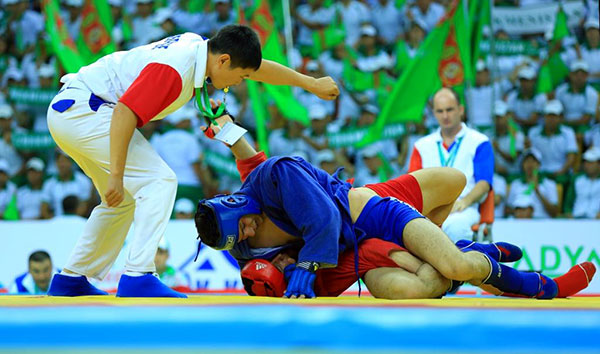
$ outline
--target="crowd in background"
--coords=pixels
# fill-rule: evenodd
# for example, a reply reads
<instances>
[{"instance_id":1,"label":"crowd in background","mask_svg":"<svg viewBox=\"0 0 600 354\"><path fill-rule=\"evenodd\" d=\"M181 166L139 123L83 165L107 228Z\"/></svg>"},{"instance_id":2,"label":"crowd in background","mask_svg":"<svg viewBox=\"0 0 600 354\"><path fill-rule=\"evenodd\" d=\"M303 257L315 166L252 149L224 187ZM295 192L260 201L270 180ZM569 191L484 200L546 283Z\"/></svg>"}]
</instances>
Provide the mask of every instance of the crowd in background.
<instances>
[{"instance_id":1,"label":"crowd in background","mask_svg":"<svg viewBox=\"0 0 600 354\"><path fill-rule=\"evenodd\" d=\"M525 40L538 50L531 54L483 56L475 60L475 84L465 91L465 123L489 136L494 149L495 161L494 189L496 200L496 216L532 218L557 217L600 218L600 113L598 94L600 87L600 32L598 22L598 1L584 1L586 13L558 48L548 48L548 37L543 33L521 36L510 35L502 28L486 28L484 35L499 40ZM343 131L367 127L374 123L396 78L400 76L427 36L447 11L452 1L408 0L400 6L393 0L349 0L337 1L309 0L290 2L294 45L289 57L289 66L310 76L332 76L342 90L338 101L324 101L299 89L293 92L296 99L307 109L310 122L308 127L297 121L284 119L273 102L266 102L270 114L268 144L270 155L298 155L332 173L341 165L346 178L355 178L355 185L380 182L407 172L413 143L438 128L431 106L425 107L422 123L406 123L395 136L360 149L332 144L331 136ZM45 105L12 100L9 88L16 87L57 91L64 69L49 49L39 0L2 0L0 27L0 219L44 219L56 217L86 217L100 200L91 182L64 153L56 149L48 137ZM140 130L179 178L178 199L174 214L191 216L197 199L237 190L241 186L229 149L204 137L199 128L202 123L197 109L191 103L163 120L147 124ZM119 49L128 49L183 32L194 32L209 37L225 25L236 23L238 15L228 0L206 1L201 9L194 8L194 0L108 0L114 23L112 35ZM550 50L558 50L569 71L566 80L549 93L537 93L536 86L541 64ZM246 84L231 89L226 98L228 110L255 136L256 123ZM75 40L80 36L83 0L62 0L62 17L71 37ZM327 51L315 51L316 33L336 21L345 27L345 38ZM494 5L516 7L548 3L544 0L497 0ZM348 65L369 76L378 84L364 87L349 74ZM222 100L224 92L210 90L211 97Z\"/></svg>"}]
</instances>

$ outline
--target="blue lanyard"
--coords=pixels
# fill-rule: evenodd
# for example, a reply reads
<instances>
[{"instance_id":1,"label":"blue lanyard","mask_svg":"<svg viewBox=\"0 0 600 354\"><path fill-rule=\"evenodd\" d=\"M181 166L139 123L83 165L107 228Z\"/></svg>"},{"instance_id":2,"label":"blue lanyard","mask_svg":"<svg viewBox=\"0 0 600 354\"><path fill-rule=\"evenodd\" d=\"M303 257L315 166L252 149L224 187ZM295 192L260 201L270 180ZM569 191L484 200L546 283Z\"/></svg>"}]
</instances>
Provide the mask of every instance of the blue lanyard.
<instances>
[{"instance_id":1,"label":"blue lanyard","mask_svg":"<svg viewBox=\"0 0 600 354\"><path fill-rule=\"evenodd\" d=\"M439 140L437 143L441 166L444 167L452 167L456 159L456 156L461 144L463 137L459 137L457 141L451 148L449 152L449 155L448 160L445 159L444 154L442 150L442 144Z\"/></svg>"}]
</instances>

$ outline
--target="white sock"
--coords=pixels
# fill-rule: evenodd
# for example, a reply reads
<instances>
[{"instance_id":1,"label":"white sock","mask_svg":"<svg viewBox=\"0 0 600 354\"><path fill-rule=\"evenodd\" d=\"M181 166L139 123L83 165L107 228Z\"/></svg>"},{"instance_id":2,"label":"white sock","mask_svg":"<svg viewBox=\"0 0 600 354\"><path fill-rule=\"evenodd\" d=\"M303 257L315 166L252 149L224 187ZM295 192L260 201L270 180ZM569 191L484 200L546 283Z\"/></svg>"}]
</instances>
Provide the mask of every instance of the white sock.
<instances>
[{"instance_id":1,"label":"white sock","mask_svg":"<svg viewBox=\"0 0 600 354\"><path fill-rule=\"evenodd\" d=\"M63 270L59 273L62 275L68 276L71 277L83 277L83 275L78 274L69 272L65 272L65 270Z\"/></svg>"},{"instance_id":2,"label":"white sock","mask_svg":"<svg viewBox=\"0 0 600 354\"><path fill-rule=\"evenodd\" d=\"M136 277L144 275L148 273L140 272L130 271L126 271L124 274L128 276Z\"/></svg>"}]
</instances>

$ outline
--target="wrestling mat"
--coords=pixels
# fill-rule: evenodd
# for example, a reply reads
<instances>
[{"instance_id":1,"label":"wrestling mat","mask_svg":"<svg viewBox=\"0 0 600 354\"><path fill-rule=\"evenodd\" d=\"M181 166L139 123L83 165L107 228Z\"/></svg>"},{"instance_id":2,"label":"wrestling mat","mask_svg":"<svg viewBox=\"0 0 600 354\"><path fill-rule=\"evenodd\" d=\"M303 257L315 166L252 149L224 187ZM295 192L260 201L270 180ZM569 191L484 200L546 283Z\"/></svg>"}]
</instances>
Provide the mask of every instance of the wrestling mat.
<instances>
[{"instance_id":1,"label":"wrestling mat","mask_svg":"<svg viewBox=\"0 0 600 354\"><path fill-rule=\"evenodd\" d=\"M477 297L458 296L432 300L381 300L370 297L346 297L297 300L241 296L193 295L185 299L116 298L111 296L71 298L25 296L0 296L0 353L242 353L537 353L600 353L600 297L580 297L550 300L519 299L483 296Z\"/></svg>"}]
</instances>

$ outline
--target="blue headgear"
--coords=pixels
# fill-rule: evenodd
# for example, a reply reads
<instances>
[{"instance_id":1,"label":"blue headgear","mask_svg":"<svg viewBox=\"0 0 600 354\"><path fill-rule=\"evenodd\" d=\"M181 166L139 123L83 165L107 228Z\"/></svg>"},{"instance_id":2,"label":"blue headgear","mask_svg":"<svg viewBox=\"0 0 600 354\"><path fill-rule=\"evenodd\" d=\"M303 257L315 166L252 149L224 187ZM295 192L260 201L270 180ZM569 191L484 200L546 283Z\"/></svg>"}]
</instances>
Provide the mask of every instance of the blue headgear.
<instances>
[{"instance_id":1,"label":"blue headgear","mask_svg":"<svg viewBox=\"0 0 600 354\"><path fill-rule=\"evenodd\" d=\"M237 243L239 239L239 221L242 216L250 214L260 214L261 210L259 205L255 200L245 195L237 194L231 195L219 195L210 199L201 200L198 205L199 212L201 206L206 206L213 210L215 214L220 235L220 239L213 248L217 250L231 250Z\"/></svg>"}]
</instances>

